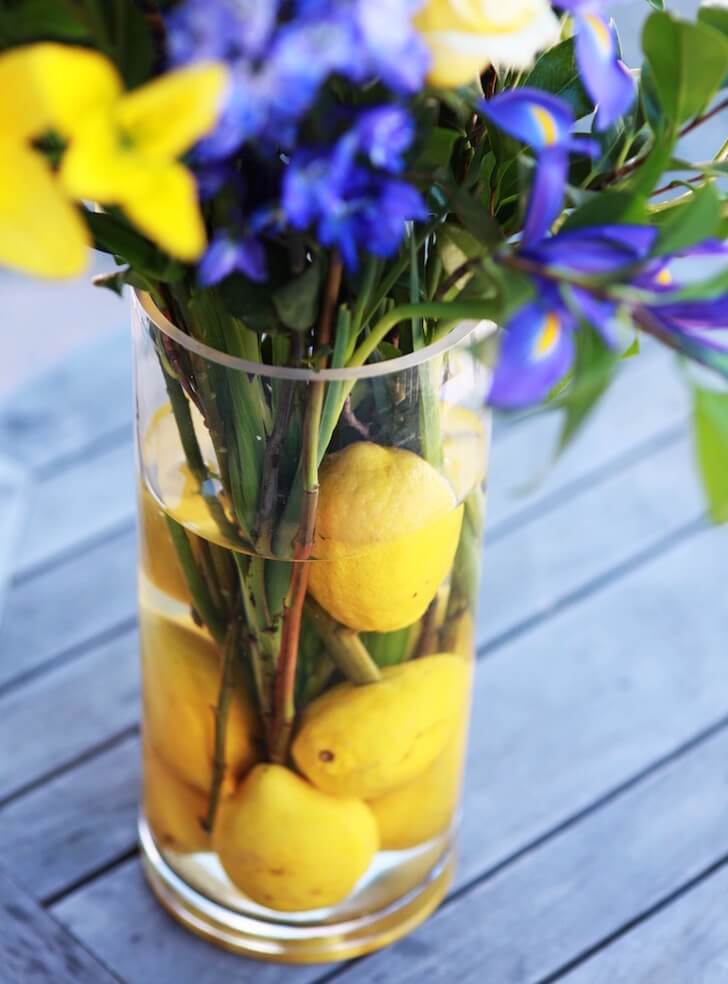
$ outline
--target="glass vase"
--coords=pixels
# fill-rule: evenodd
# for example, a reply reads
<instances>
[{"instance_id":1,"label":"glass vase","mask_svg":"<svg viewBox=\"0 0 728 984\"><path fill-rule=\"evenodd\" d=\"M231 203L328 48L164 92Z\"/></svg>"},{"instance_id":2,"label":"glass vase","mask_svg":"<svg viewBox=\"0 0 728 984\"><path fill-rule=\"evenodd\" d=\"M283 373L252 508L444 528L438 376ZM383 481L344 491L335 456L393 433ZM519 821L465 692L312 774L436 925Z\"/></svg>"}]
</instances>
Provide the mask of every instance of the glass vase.
<instances>
[{"instance_id":1,"label":"glass vase","mask_svg":"<svg viewBox=\"0 0 728 984\"><path fill-rule=\"evenodd\" d=\"M163 906L192 931L237 952L287 962L339 960L377 949L410 931L437 906L450 884L469 708L489 434L484 401L489 379L480 356L489 325L463 324L421 351L354 369L294 369L245 360L254 336L240 322L226 326L225 353L181 332L142 293L133 301L139 516L139 592L143 711L143 807L139 826L146 877Z\"/></svg>"}]
</instances>

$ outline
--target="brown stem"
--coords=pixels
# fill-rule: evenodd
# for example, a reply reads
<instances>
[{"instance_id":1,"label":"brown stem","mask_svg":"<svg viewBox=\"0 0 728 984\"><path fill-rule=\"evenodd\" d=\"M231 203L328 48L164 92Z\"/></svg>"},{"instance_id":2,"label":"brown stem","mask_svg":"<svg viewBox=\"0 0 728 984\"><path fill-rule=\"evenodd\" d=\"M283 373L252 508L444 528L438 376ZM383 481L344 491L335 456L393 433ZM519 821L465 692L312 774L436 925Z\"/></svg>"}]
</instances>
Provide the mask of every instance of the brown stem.
<instances>
[{"instance_id":1,"label":"brown stem","mask_svg":"<svg viewBox=\"0 0 728 984\"><path fill-rule=\"evenodd\" d=\"M298 532L296 538L290 587L284 605L280 650L277 664L274 691L274 712L270 737L270 755L273 762L285 762L295 717L295 688L302 615L309 577L308 561L313 547L318 501L318 455L320 422L324 396L324 383L316 381L309 384L309 395L304 423L302 458L303 497ZM317 347L328 345L331 339L334 314L341 285L343 268L340 256L334 251L330 263L316 339Z\"/></svg>"},{"instance_id":2,"label":"brown stem","mask_svg":"<svg viewBox=\"0 0 728 984\"><path fill-rule=\"evenodd\" d=\"M215 728L212 779L208 802L208 811L202 828L211 833L213 829L226 768L225 753L225 740L229 710L233 687L238 635L238 622L234 618L229 624L223 647L220 683L217 703L215 709Z\"/></svg>"}]
</instances>

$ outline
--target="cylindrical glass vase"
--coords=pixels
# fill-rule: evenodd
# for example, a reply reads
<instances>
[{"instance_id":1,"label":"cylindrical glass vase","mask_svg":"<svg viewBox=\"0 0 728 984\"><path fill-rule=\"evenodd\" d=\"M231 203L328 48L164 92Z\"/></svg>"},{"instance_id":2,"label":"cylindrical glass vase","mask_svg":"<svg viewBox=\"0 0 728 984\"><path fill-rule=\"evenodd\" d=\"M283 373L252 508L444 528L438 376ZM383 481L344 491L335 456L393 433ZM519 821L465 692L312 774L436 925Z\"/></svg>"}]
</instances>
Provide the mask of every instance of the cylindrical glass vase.
<instances>
[{"instance_id":1,"label":"cylindrical glass vase","mask_svg":"<svg viewBox=\"0 0 728 984\"><path fill-rule=\"evenodd\" d=\"M248 955L293 962L336 960L377 949L410 931L438 905L450 882L469 709L489 433L484 403L489 375L479 356L488 325L462 324L439 342L412 354L352 369L314 371L269 365L226 354L249 352L250 333L238 322L223 354L173 326L145 294L134 301L135 386L139 476L139 589L143 703L143 807L140 826L145 873L162 904L183 924L208 939Z\"/></svg>"}]
</instances>

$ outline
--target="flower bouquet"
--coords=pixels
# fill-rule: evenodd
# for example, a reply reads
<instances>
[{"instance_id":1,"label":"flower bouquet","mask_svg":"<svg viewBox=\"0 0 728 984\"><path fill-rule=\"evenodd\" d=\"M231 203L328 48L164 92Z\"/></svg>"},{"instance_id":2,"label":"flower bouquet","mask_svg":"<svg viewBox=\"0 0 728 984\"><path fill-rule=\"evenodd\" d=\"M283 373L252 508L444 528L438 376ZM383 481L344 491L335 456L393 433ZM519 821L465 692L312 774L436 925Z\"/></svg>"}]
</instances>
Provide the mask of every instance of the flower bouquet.
<instances>
[{"instance_id":1,"label":"flower bouquet","mask_svg":"<svg viewBox=\"0 0 728 984\"><path fill-rule=\"evenodd\" d=\"M133 295L139 518L139 592L143 695L144 804L140 828L145 871L160 901L191 929L234 950L294 961L337 959L377 948L409 931L439 904L450 879L468 711L487 468L490 406L516 410L539 403L564 418L558 452L574 437L626 359L637 356L645 334L677 351L694 387L698 457L714 517L728 517L728 396L709 380L728 376L728 352L719 330L728 323L725 175L728 143L698 164L680 157L679 139L727 107L719 92L728 78L728 10L706 4L691 23L656 8L645 21L642 69L629 70L600 0L287 0L34 0L0 5L0 263L36 276L65 277L84 270L90 245L115 257L118 268L98 284ZM702 257L700 276L685 277L682 259Z\"/></svg>"}]
</instances>

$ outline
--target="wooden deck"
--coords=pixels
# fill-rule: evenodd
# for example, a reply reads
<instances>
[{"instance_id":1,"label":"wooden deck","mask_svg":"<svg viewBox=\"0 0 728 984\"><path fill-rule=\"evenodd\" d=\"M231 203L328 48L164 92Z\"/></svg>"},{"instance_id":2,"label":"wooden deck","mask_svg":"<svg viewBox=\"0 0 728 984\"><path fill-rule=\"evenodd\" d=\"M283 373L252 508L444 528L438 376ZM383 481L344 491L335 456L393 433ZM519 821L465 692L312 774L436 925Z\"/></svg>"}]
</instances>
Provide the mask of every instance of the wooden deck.
<instances>
[{"instance_id":1,"label":"wooden deck","mask_svg":"<svg viewBox=\"0 0 728 984\"><path fill-rule=\"evenodd\" d=\"M177 928L155 903L142 880L135 845L138 773L138 687L135 618L133 485L128 340L122 330L62 365L0 408L0 456L12 457L29 475L26 516L0 628L0 984L219 984L222 980L291 983L326 981L533 984L562 980L571 984L723 984L728 976L728 530L709 528L692 466L685 391L664 354L654 351L635 359L572 451L533 495L513 494L547 459L554 423L544 416L497 429L493 458L485 580L482 590L478 669L460 862L456 883L443 908L420 931L387 951L343 966L288 968L249 962L213 948Z\"/></svg>"}]
</instances>

